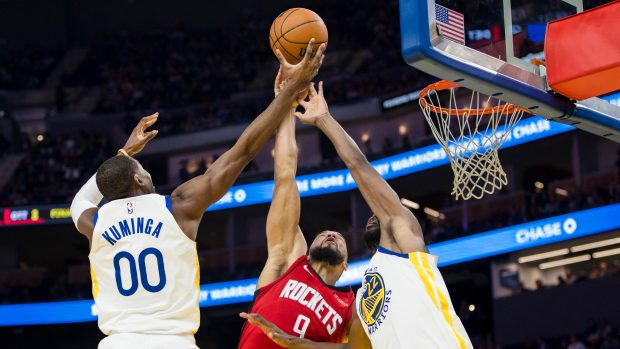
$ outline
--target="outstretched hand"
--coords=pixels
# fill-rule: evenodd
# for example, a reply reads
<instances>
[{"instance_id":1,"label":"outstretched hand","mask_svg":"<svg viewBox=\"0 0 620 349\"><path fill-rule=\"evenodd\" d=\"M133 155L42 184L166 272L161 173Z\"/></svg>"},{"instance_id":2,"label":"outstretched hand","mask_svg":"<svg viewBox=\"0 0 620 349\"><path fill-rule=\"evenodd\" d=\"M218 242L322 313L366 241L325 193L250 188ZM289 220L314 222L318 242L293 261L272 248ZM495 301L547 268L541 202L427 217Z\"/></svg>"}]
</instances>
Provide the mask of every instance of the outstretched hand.
<instances>
[{"instance_id":1,"label":"outstretched hand","mask_svg":"<svg viewBox=\"0 0 620 349\"><path fill-rule=\"evenodd\" d=\"M319 86L318 93L313 84L311 85L309 91L309 101L305 101L306 98L298 99L298 104L304 108L304 113L296 112L295 114L303 124L316 125L319 120L329 115L329 111L327 103L324 97L323 82L319 82Z\"/></svg>"},{"instance_id":2,"label":"outstretched hand","mask_svg":"<svg viewBox=\"0 0 620 349\"><path fill-rule=\"evenodd\" d=\"M122 149L130 156L132 156L142 151L146 144L151 140L158 134L158 130L145 131L150 127L156 122L158 117L158 113L151 114L153 115L143 117L138 123L133 130L125 144Z\"/></svg>"},{"instance_id":3,"label":"outstretched hand","mask_svg":"<svg viewBox=\"0 0 620 349\"><path fill-rule=\"evenodd\" d=\"M293 345L299 341L299 338L288 334L279 328L279 327L263 318L260 314L254 313L247 313L243 312L239 314L240 317L248 320L248 323L259 328L274 342L282 347L287 348L293 348Z\"/></svg>"},{"instance_id":4,"label":"outstretched hand","mask_svg":"<svg viewBox=\"0 0 620 349\"><path fill-rule=\"evenodd\" d=\"M278 96L284 87L285 83L285 79L282 66L280 66L278 73L274 82L274 96ZM293 109L296 109L299 104L298 100L305 100L309 93L311 87L308 87L298 94L297 98L293 101L292 106Z\"/></svg>"},{"instance_id":5,"label":"outstretched hand","mask_svg":"<svg viewBox=\"0 0 620 349\"><path fill-rule=\"evenodd\" d=\"M276 55L281 65L281 73L285 79L284 83L293 85L292 87L301 92L313 78L317 75L324 58L324 52L326 48L326 43L321 44L316 51L313 50L315 41L314 37L309 42L304 56L300 63L295 65L288 63L281 52L276 48Z\"/></svg>"}]
</instances>

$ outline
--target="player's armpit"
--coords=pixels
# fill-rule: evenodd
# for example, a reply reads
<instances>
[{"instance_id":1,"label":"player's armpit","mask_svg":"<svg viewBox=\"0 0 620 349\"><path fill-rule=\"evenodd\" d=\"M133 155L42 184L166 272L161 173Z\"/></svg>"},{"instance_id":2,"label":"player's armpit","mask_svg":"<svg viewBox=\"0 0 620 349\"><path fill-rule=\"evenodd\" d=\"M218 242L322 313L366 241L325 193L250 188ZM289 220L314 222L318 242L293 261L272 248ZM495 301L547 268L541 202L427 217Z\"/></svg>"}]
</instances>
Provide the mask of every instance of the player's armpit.
<instances>
[{"instance_id":1,"label":"player's armpit","mask_svg":"<svg viewBox=\"0 0 620 349\"><path fill-rule=\"evenodd\" d=\"M96 207L88 209L83 212L78 219L77 224L77 228L80 233L88 238L89 241L91 241L94 229L95 224L94 223L94 218L99 209Z\"/></svg>"}]
</instances>

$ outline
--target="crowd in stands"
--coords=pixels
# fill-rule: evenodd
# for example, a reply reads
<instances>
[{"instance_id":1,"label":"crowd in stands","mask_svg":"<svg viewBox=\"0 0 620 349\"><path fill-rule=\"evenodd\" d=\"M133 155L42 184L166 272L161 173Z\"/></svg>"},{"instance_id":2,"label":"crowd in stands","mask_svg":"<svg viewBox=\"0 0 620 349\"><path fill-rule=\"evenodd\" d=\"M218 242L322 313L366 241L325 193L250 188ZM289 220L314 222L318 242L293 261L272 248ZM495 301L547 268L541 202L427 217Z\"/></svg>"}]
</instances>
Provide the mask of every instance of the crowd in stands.
<instances>
[{"instance_id":1,"label":"crowd in stands","mask_svg":"<svg viewBox=\"0 0 620 349\"><path fill-rule=\"evenodd\" d=\"M102 92L95 113L128 113L128 126L134 123L133 116L160 110L160 135L166 135L184 132L193 132L252 120L272 99L271 89L276 67L276 60L265 40L256 40L256 33L266 32L271 24L266 18L258 18L250 11L242 11L240 18L244 25L231 28L219 28L198 32L179 29L137 33L114 33L105 35L90 48L88 56L76 71L65 79L65 84L101 86ZM326 81L326 97L329 103L346 103L357 99L383 96L417 88L428 82L430 78L404 64L400 55L400 40L398 22L389 19L399 17L395 1L387 4L364 0L364 5L352 12L350 7L332 3L319 5L317 9L327 24L331 33L328 53L319 77ZM255 96L231 99L232 95L249 92ZM364 15L369 11L373 13L371 18ZM359 21L364 21L366 25L360 28Z\"/></svg>"},{"instance_id":2,"label":"crowd in stands","mask_svg":"<svg viewBox=\"0 0 620 349\"><path fill-rule=\"evenodd\" d=\"M41 136L40 141L35 142L12 175L10 180L0 191L0 206L63 203L70 202L80 184L95 171L98 166L104 161L111 148L109 139L105 136L87 132L76 134L48 137Z\"/></svg>"},{"instance_id":3,"label":"crowd in stands","mask_svg":"<svg viewBox=\"0 0 620 349\"><path fill-rule=\"evenodd\" d=\"M593 319L588 319L586 327L581 333L577 333L572 335L558 338L541 338L518 345L505 347L497 346L494 349L620 349L620 327L611 325L607 320L602 319L597 321Z\"/></svg>"},{"instance_id":4,"label":"crowd in stands","mask_svg":"<svg viewBox=\"0 0 620 349\"><path fill-rule=\"evenodd\" d=\"M570 268L565 268L566 274L565 276L558 276L557 283L551 284L545 284L541 279L535 280L535 288L529 288L520 283L516 292L517 294L522 293L533 292L547 289L555 287L560 287L594 280L605 279L611 277L616 277L620 276L620 259L614 259L607 261L601 261L592 265L588 268L582 269L577 271Z\"/></svg>"},{"instance_id":5,"label":"crowd in stands","mask_svg":"<svg viewBox=\"0 0 620 349\"><path fill-rule=\"evenodd\" d=\"M60 50L31 50L21 49L23 50L5 51L0 56L0 90L14 90L40 88L44 85L45 81L59 60L61 54Z\"/></svg>"}]
</instances>

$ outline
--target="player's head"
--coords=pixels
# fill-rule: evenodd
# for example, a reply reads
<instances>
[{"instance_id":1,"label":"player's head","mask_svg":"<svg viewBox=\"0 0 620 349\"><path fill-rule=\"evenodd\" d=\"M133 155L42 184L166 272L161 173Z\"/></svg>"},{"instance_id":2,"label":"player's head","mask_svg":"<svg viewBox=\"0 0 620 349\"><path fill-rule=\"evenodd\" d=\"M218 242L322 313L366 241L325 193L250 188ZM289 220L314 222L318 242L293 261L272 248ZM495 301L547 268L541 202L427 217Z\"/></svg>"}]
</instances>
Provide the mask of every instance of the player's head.
<instances>
[{"instance_id":1,"label":"player's head","mask_svg":"<svg viewBox=\"0 0 620 349\"><path fill-rule=\"evenodd\" d=\"M380 242L381 230L380 223L377 217L374 215L369 218L367 222L363 236L364 236L364 240L368 248L374 253L378 248Z\"/></svg>"},{"instance_id":2,"label":"player's head","mask_svg":"<svg viewBox=\"0 0 620 349\"><path fill-rule=\"evenodd\" d=\"M115 156L105 161L99 168L96 175L96 182L99 189L106 199L111 200L119 199L137 195L153 193L155 191L150 174L145 170L137 160L126 156Z\"/></svg>"},{"instance_id":3,"label":"player's head","mask_svg":"<svg viewBox=\"0 0 620 349\"><path fill-rule=\"evenodd\" d=\"M310 247L309 252L310 259L313 261L325 263L331 266L341 267L342 272L347 269L348 252L345 238L338 232L326 230L318 234L315 238Z\"/></svg>"}]
</instances>

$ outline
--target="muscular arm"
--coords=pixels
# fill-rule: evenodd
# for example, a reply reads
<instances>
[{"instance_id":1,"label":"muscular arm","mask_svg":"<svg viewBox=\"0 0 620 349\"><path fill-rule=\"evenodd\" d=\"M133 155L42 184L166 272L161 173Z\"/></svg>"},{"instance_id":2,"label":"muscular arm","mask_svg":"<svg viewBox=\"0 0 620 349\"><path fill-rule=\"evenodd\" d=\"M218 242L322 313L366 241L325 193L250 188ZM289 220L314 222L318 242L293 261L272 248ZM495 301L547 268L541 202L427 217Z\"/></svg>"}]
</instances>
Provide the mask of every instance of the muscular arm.
<instances>
[{"instance_id":1,"label":"muscular arm","mask_svg":"<svg viewBox=\"0 0 620 349\"><path fill-rule=\"evenodd\" d=\"M319 93L311 93L311 102L301 103L308 115L300 115L301 120L315 124L328 137L333 144L340 158L345 162L357 184L365 200L380 222L382 231L380 244L387 247L392 246L395 241L399 250L404 253L418 251L426 251L422 233L419 223L413 214L401 204L399 197L390 186L370 164L355 142L335 119L330 115L323 95L322 84L319 84Z\"/></svg>"},{"instance_id":2,"label":"muscular arm","mask_svg":"<svg viewBox=\"0 0 620 349\"><path fill-rule=\"evenodd\" d=\"M221 198L233 184L243 169L256 155L288 113L298 93L304 89L312 78L317 74L323 59L323 53L326 47L323 43L313 56L313 49L314 39L308 45L306 57L297 65L288 64L281 53L277 53L282 68L282 72L286 78L283 89L266 110L255 119L242 134L234 146L209 167L205 174L194 178L175 189L171 196L173 207L173 214L182 229L191 239L195 240L199 223L206 209Z\"/></svg>"},{"instance_id":3,"label":"muscular arm","mask_svg":"<svg viewBox=\"0 0 620 349\"><path fill-rule=\"evenodd\" d=\"M273 341L284 348L301 349L372 349L371 343L364 330L358 317L353 315L349 332L349 341L345 343L314 342L310 340L292 336L283 331L274 324L266 320L260 314L251 314L241 313L240 316L247 319L250 324L258 327Z\"/></svg>"},{"instance_id":4,"label":"muscular arm","mask_svg":"<svg viewBox=\"0 0 620 349\"><path fill-rule=\"evenodd\" d=\"M278 129L275 142L274 161L274 178L275 184L273 197L267 219L266 229L268 249L268 258L264 268L258 280L257 288L261 288L275 280L298 258L307 252L307 244L299 227L300 207L300 197L295 178L297 166L297 145L295 139L295 118L291 110Z\"/></svg>"},{"instance_id":5,"label":"muscular arm","mask_svg":"<svg viewBox=\"0 0 620 349\"><path fill-rule=\"evenodd\" d=\"M290 106L298 91L290 86L282 91L262 114L257 117L242 134L234 146L215 161L203 175L194 178L184 183L173 191L171 197L173 204L173 212L177 221L183 230L190 238L195 239L198 224L206 208L219 200L228 190L236 180L241 172L254 157L271 136L284 117L288 114Z\"/></svg>"}]
</instances>

